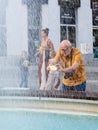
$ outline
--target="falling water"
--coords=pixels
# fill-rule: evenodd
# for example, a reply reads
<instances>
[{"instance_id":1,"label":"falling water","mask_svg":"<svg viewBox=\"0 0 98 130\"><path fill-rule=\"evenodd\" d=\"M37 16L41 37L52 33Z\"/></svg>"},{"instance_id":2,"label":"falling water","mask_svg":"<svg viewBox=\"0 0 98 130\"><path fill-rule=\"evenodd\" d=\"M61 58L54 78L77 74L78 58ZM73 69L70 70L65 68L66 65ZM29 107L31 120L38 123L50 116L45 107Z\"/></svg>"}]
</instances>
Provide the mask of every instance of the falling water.
<instances>
[{"instance_id":1,"label":"falling water","mask_svg":"<svg viewBox=\"0 0 98 130\"><path fill-rule=\"evenodd\" d=\"M55 13L50 9L48 13L47 10L48 2L55 1L57 5L59 3L55 0L0 0L0 95L4 96L0 98L0 108L12 108L14 111L16 108L20 108L23 110L19 112L15 111L6 112L0 110L0 118L1 124L0 128L3 130L11 130L11 128L15 130L27 130L31 129L42 130L46 129L53 130L51 129L57 130L57 129L61 130L65 128L66 129L78 129L79 127L78 125L74 126L74 124L80 124L81 130L83 125L86 130L90 128L96 130L98 127L97 123L98 118L90 118L85 119L84 117L74 116L61 115L51 114L51 115L43 113L27 112L23 111L24 108L47 109L60 110L60 109L64 111L69 109L74 111L79 110L79 107L77 110L77 106L79 106L83 113L85 109L89 109L86 112L94 108L98 113L97 109L98 105L93 103L84 103L76 100L76 102L72 100L68 101L63 99L56 99L57 98L70 98L91 99L98 100L98 94L92 95L92 93L74 92L62 92L60 87L60 91L39 91L39 82L38 75L37 70L38 72L38 66L39 58L34 56L40 46L41 40L42 19L42 15L44 15L44 20L46 20L46 25L50 24L49 27L51 28L52 32L50 36L55 39L57 50L59 48L58 37L54 37L54 33L62 35L60 40L69 39L75 47L76 40L76 13L74 8L74 3L70 6L69 2L63 9L63 4L60 8L60 14L54 14L54 18L51 23L49 17L47 21L47 15L51 15L51 13ZM21 52L27 52L26 62L23 62L24 66L28 65L29 60L28 81L27 86L21 87L20 83L21 79L21 70L20 72L21 64L20 60L21 56ZM55 22L55 18L60 16L59 22ZM50 98L50 100L45 98L41 99L43 97L55 97L55 99ZM42 8L43 4L45 4L44 8L46 12L43 12ZM52 23L54 23L55 26L52 31ZM8 95L15 97L3 97ZM53 10L56 8L51 4ZM92 124L92 126L89 125L89 120ZM60 25L56 24L60 22ZM24 97L18 97L22 95ZM39 98L33 98L37 96ZM84 121L87 120L87 124L86 121ZM81 123L82 119L82 124Z\"/></svg>"},{"instance_id":2,"label":"falling water","mask_svg":"<svg viewBox=\"0 0 98 130\"><path fill-rule=\"evenodd\" d=\"M28 88L25 89L32 88L33 90L37 90L39 89L38 80L37 67L38 61L39 59L34 57L34 55L36 52L40 44L41 38L40 34L41 32L41 1L39 0L32 1L28 0L14 0L16 1L10 0L0 0L0 88L5 89L10 89L12 88L16 89L20 88L19 83L20 85L20 80L21 74L19 66L19 63L21 52L24 50L28 52L28 59L30 62L29 71L29 75Z\"/></svg>"},{"instance_id":3,"label":"falling water","mask_svg":"<svg viewBox=\"0 0 98 130\"><path fill-rule=\"evenodd\" d=\"M32 88L33 90L37 90L39 89L38 78L37 69L37 65L39 60L38 57L34 57L34 55L39 47L39 46L41 42L41 38L42 20L42 13L41 15L42 10L42 6L44 3L46 4L49 2L46 0L5 0L0 0L0 75L0 88L20 88L19 83L20 85L20 75L21 77L19 66L19 59L22 51L25 50L28 52L28 57L30 62L29 71L29 77L28 88ZM63 40L67 34L63 34L63 37L60 39ZM62 29L61 30L66 28L61 26ZM66 13L69 13L71 15L70 9L69 12ZM63 18L61 21L61 25L62 23L62 22ZM61 35L63 32L62 30ZM66 33L65 30L64 33ZM71 32L73 29L72 27L72 29Z\"/></svg>"},{"instance_id":4,"label":"falling water","mask_svg":"<svg viewBox=\"0 0 98 130\"><path fill-rule=\"evenodd\" d=\"M57 28L55 30L53 27L52 34L50 29L50 33L53 38L54 43L58 50L59 46L58 40L57 36L54 40L54 33L62 35L60 40L67 39L69 39L75 47L76 45L76 11L74 7L74 3L72 4L67 3L66 5L60 7L60 18L60 25L57 24L57 22L55 24L55 18L50 23L48 18L48 20L47 21L48 16L46 16L51 14L51 9L49 13L46 9L46 8L51 1L47 0L0 0L0 89L7 89L7 91L13 89L21 90L26 89L26 91L29 91L29 87L32 91L39 90L38 72L37 74L37 72L39 59L38 57L34 57L34 55L39 47L41 42L41 38L42 20L42 15L44 15L44 21L45 23L45 19L47 24L43 26L49 25L50 28L52 23L53 22ZM29 70L29 77L28 84L27 88L20 88L20 80L21 74L19 66L19 61L21 53L24 50L28 52L28 60L30 61ZM42 8L44 4L44 7L46 12L43 12ZM54 14L54 16L56 15L56 18L59 14ZM60 32L56 32L58 28ZM56 4L59 6L57 1ZM94 78L98 77L96 76L96 74Z\"/></svg>"}]
</instances>

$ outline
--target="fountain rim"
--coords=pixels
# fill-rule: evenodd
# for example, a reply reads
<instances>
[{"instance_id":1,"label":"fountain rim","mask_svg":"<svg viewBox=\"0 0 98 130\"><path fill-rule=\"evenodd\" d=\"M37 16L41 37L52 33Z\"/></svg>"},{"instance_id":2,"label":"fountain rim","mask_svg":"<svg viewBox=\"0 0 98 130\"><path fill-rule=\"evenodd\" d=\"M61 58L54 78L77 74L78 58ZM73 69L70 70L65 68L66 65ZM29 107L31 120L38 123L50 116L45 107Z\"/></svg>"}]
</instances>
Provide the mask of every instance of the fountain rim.
<instances>
[{"instance_id":1,"label":"fountain rim","mask_svg":"<svg viewBox=\"0 0 98 130\"><path fill-rule=\"evenodd\" d=\"M44 112L55 113L60 114L58 113L63 114L65 113L66 115L67 113L72 114L85 115L98 116L98 101L88 100L72 99L58 98L54 98L38 97L23 97L3 96L5 97L0 96L0 111L6 110L5 111L11 110L14 111L18 110L16 111L29 111L34 112L32 111Z\"/></svg>"},{"instance_id":2,"label":"fountain rim","mask_svg":"<svg viewBox=\"0 0 98 130\"><path fill-rule=\"evenodd\" d=\"M72 99L68 98L56 98L52 97L54 98L50 97L36 97L22 96L0 96L0 100L4 99L8 100L12 99L10 100L20 100L18 99L23 100L34 100L39 101L37 100L42 101L56 101L61 102L59 101L66 102L64 101L70 102L83 103L93 104L97 104L98 106L98 100L94 100L80 99L76 99L72 98L74 99L70 98Z\"/></svg>"}]
</instances>

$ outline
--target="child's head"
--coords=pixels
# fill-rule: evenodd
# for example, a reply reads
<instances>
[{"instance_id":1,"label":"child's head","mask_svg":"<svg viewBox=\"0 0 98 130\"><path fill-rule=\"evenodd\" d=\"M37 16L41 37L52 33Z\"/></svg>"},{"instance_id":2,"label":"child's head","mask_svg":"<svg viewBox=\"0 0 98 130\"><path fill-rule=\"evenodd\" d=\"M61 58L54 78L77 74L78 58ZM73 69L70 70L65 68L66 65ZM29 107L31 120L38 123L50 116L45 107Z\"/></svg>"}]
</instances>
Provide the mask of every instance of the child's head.
<instances>
[{"instance_id":1,"label":"child's head","mask_svg":"<svg viewBox=\"0 0 98 130\"><path fill-rule=\"evenodd\" d=\"M51 51L50 53L50 57L53 58L56 56L56 52L55 51Z\"/></svg>"},{"instance_id":2,"label":"child's head","mask_svg":"<svg viewBox=\"0 0 98 130\"><path fill-rule=\"evenodd\" d=\"M27 56L27 52L24 50L23 52L22 50L21 57L25 59Z\"/></svg>"}]
</instances>

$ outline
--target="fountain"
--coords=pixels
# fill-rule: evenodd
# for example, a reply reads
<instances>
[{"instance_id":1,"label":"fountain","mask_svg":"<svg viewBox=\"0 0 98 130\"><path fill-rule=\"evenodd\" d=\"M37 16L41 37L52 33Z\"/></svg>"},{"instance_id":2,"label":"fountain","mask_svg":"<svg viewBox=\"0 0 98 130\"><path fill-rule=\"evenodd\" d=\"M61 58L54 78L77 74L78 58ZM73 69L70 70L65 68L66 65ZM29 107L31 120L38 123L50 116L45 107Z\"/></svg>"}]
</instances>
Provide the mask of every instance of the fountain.
<instances>
[{"instance_id":1,"label":"fountain","mask_svg":"<svg viewBox=\"0 0 98 130\"><path fill-rule=\"evenodd\" d=\"M0 128L3 130L12 130L10 129L17 130L45 130L43 129L52 130L62 130L66 127L66 130L91 129L98 130L97 120L98 122L98 93L89 91L83 92L73 92L69 91L64 93L62 90L58 91L43 91L39 90L38 77L37 70L37 66L39 59L34 57L34 55L39 46L41 41L41 37L40 35L42 27L42 7L46 9L48 5L51 1L61 4L59 0L0 0L0 121L1 123ZM19 84L20 80L19 58L22 50L27 50L30 63L29 70L29 79L27 88L20 88ZM81 3L74 4L70 6L75 6L79 7ZM79 127L75 124L81 124ZM44 11L44 15L47 16L47 15ZM69 123L73 121L73 124ZM91 122L92 126L89 125ZM43 22L46 19L44 18ZM55 8L58 8L59 4L58 6ZM51 24L50 27L51 29ZM57 26L59 25L54 25ZM81 123L82 120L82 125Z\"/></svg>"}]
</instances>

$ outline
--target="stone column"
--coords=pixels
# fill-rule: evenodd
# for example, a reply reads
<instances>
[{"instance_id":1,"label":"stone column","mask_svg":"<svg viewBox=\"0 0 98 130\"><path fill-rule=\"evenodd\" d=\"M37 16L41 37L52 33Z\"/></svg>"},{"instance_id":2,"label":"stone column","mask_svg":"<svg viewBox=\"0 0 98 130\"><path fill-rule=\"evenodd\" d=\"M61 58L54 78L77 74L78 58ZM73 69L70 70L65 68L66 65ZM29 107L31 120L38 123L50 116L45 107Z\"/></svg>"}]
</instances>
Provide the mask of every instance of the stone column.
<instances>
[{"instance_id":1,"label":"stone column","mask_svg":"<svg viewBox=\"0 0 98 130\"><path fill-rule=\"evenodd\" d=\"M55 49L58 50L59 49L60 41L60 6L58 4L58 0L48 0L48 4L46 4L42 5L42 28L48 27L50 31L49 36L53 42L54 44Z\"/></svg>"},{"instance_id":2,"label":"stone column","mask_svg":"<svg viewBox=\"0 0 98 130\"><path fill-rule=\"evenodd\" d=\"M7 49L6 36L6 9L8 2L8 0L1 0L0 3L0 57L8 55L7 54Z\"/></svg>"},{"instance_id":3,"label":"stone column","mask_svg":"<svg viewBox=\"0 0 98 130\"><path fill-rule=\"evenodd\" d=\"M28 37L27 32L28 34L27 23L27 6L22 4L22 1L20 0L8 0L8 6L6 10L7 14L6 13L7 21L7 55L9 56L13 55L11 56L16 55L20 55L21 51L24 50L28 51Z\"/></svg>"},{"instance_id":4,"label":"stone column","mask_svg":"<svg viewBox=\"0 0 98 130\"><path fill-rule=\"evenodd\" d=\"M38 49L41 42L41 0L22 0L23 4L25 4L27 6L28 18L27 17L28 23L28 53L30 61L34 64L36 64L38 62L36 57L34 57L35 53L37 52L37 48Z\"/></svg>"},{"instance_id":5,"label":"stone column","mask_svg":"<svg viewBox=\"0 0 98 130\"><path fill-rule=\"evenodd\" d=\"M92 26L92 11L90 7L90 0L81 0L81 6L82 7L78 8L77 13L77 47L81 49L79 50L81 50L83 54L85 54L84 58L88 61L88 60L92 60L93 56L93 41Z\"/></svg>"}]
</instances>

